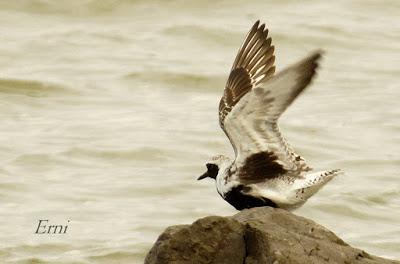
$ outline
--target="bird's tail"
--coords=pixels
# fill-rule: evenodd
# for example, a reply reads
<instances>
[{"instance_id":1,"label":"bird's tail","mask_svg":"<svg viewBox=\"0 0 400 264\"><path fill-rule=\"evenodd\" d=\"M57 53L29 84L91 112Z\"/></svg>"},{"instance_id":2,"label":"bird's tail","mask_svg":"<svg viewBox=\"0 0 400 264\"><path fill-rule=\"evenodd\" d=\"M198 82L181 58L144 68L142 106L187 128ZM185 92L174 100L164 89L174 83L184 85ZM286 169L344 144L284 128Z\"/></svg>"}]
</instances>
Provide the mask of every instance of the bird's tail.
<instances>
[{"instance_id":1,"label":"bird's tail","mask_svg":"<svg viewBox=\"0 0 400 264\"><path fill-rule=\"evenodd\" d=\"M305 201L306 200L314 194L320 189L327 183L335 177L339 175L344 173L342 170L336 169L335 170L323 171L318 172L309 174L307 174L304 180L300 180L295 183L296 195L299 198Z\"/></svg>"}]
</instances>

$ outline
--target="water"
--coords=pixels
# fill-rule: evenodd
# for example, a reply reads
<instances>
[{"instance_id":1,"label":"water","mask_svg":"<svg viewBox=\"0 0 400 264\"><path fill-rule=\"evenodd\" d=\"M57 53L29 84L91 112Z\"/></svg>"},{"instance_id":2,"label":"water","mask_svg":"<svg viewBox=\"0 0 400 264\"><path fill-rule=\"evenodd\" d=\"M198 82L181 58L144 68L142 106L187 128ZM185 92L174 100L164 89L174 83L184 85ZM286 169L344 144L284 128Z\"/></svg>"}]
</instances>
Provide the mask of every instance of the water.
<instances>
[{"instance_id":1,"label":"water","mask_svg":"<svg viewBox=\"0 0 400 264\"><path fill-rule=\"evenodd\" d=\"M213 1L190 3L183 1L64 1L27 0L23 1L1 1L0 6L0 161L0 258L2 263L140 263L159 234L169 225L188 223L208 215L231 215L236 212L217 195L212 181L194 181L205 170L204 161L210 156L218 153L232 155L231 147L218 125L216 109L234 56L245 34L256 19L264 20L270 29L276 49L277 67L281 69L316 48L323 48L326 52L318 78L284 115L281 121L282 130L294 147L317 169L342 168L348 174L333 181L296 212L328 227L352 245L381 256L400 259L400 164L399 147L400 139L399 74L400 5L398 1L308 1L300 3L287 0L269 4L262 0L247 4L237 1ZM70 220L67 235L34 235L39 219L48 219L51 223L64 225Z\"/></svg>"}]
</instances>

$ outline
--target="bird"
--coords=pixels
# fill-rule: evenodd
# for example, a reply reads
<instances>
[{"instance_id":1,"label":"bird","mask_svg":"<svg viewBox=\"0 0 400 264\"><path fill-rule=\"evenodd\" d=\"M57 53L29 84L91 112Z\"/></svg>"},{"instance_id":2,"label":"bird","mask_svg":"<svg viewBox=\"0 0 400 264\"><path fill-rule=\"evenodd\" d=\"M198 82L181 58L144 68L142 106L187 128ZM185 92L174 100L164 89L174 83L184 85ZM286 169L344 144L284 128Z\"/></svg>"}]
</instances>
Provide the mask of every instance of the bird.
<instances>
[{"instance_id":1,"label":"bird","mask_svg":"<svg viewBox=\"0 0 400 264\"><path fill-rule=\"evenodd\" d=\"M304 158L294 152L292 148L281 133L278 124L278 119L288 107L309 85L315 75L323 52L319 50L315 50L296 63L275 74L275 60L274 49L268 28L258 20L254 24L245 38L237 54L232 67L219 104L219 124L229 140L234 150L235 156L233 160L224 155L217 155L210 158L206 163L207 171L197 179L214 178L217 191L222 198L238 210L264 206L293 210L301 206L327 183L344 171L336 169L315 172L306 162Z\"/></svg>"}]
</instances>

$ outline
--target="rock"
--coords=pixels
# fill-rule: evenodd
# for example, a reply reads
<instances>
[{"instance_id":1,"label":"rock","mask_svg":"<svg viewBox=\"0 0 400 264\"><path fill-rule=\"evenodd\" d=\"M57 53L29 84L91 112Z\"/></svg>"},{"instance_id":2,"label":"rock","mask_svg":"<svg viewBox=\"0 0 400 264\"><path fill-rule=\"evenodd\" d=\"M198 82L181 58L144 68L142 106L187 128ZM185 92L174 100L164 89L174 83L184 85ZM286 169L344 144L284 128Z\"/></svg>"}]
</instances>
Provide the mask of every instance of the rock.
<instances>
[{"instance_id":1,"label":"rock","mask_svg":"<svg viewBox=\"0 0 400 264\"><path fill-rule=\"evenodd\" d=\"M338 237L334 233L310 220L293 214L285 210L266 207L260 207L245 210L231 217L210 216L198 220L191 225L180 225L167 228L160 236L146 257L145 264L201 264L205 263L232 264L287 264L321 263L354 264L400 264L400 262L373 256L359 249L353 248Z\"/></svg>"},{"instance_id":2,"label":"rock","mask_svg":"<svg viewBox=\"0 0 400 264\"><path fill-rule=\"evenodd\" d=\"M155 244L146 257L145 263L151 264L176 263L174 264L195 263L210 263L233 264L238 263L242 264L245 257L245 250L246 246L243 237L245 229L244 225L234 219L215 216L210 216L202 219L195 222L191 225L184 225L169 227L160 236Z\"/></svg>"}]
</instances>

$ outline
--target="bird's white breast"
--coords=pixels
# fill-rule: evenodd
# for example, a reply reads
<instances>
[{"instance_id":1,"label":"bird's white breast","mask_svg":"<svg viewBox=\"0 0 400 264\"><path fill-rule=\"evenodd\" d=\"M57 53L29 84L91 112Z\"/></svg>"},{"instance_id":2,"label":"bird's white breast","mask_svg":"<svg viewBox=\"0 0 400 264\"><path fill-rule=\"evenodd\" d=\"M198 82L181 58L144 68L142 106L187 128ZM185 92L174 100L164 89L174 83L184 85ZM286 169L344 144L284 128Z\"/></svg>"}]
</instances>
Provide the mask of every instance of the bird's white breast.
<instances>
[{"instance_id":1,"label":"bird's white breast","mask_svg":"<svg viewBox=\"0 0 400 264\"><path fill-rule=\"evenodd\" d=\"M225 197L225 194L240 184L235 175L234 171L230 170L230 166L223 170L220 170L216 178L216 187L219 194L223 197Z\"/></svg>"}]
</instances>

